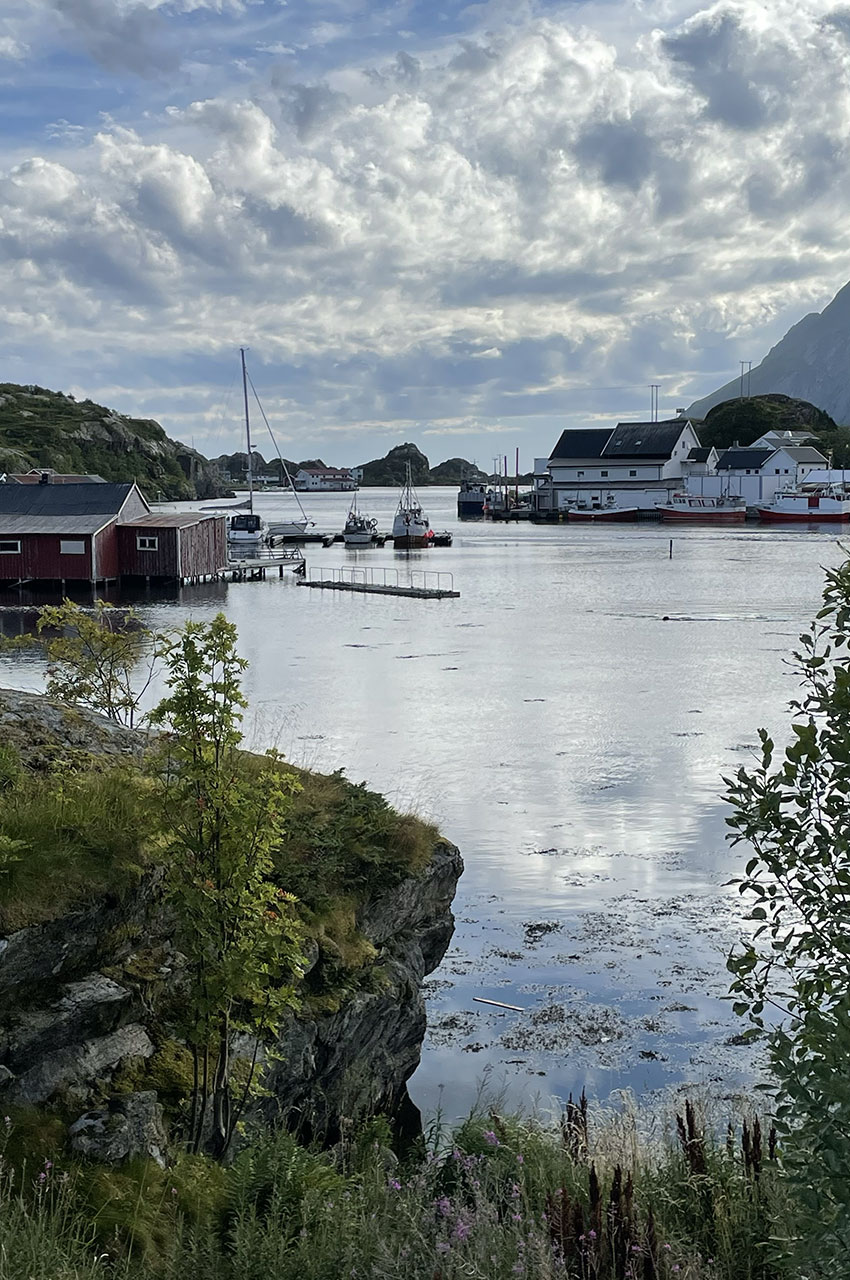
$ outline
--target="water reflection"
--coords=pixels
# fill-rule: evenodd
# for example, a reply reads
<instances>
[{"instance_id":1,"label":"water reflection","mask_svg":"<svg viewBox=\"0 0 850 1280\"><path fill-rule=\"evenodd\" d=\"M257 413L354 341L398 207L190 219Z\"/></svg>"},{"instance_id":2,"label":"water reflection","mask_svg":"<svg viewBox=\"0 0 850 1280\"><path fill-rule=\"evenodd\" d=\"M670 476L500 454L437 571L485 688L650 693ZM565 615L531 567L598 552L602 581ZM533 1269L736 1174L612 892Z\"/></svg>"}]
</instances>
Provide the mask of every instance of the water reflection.
<instances>
[{"instance_id":1,"label":"water reflection","mask_svg":"<svg viewBox=\"0 0 850 1280\"><path fill-rule=\"evenodd\" d=\"M298 763L327 770L340 768L436 820L464 852L467 867L457 902L458 927L451 953L429 988L430 1039L411 1094L427 1111L445 1083L444 1105L457 1112L467 1105L485 1068L519 1095L581 1089L602 1093L626 1084L646 1091L684 1079L731 1082L748 1068L742 1049L728 1042L739 1030L725 1002L724 956L738 928L736 894L723 885L740 868L740 854L726 846L721 776L754 758L755 729L764 724L781 738L795 684L784 661L791 643L819 605L822 566L843 558L833 532L748 529L676 531L671 560L669 531L653 525L617 529L456 524L453 490L423 493L432 526L454 528L454 547L399 556L391 550L308 549L308 565L426 565L453 572L461 600L423 601L299 590L294 578L125 595L155 627L224 610L239 629L252 708L248 731L256 745L276 744ZM311 496L311 516L320 528L341 528L348 502L345 494ZM0 629L9 636L32 625L31 598L0 597ZM41 668L33 654L3 659L2 682L37 688ZM388 528L397 496L391 491L368 491L368 510ZM523 1006L520 1016L473 1003L476 995ZM527 925L537 921L556 926L530 943ZM274 516L274 494L258 500Z\"/></svg>"}]
</instances>

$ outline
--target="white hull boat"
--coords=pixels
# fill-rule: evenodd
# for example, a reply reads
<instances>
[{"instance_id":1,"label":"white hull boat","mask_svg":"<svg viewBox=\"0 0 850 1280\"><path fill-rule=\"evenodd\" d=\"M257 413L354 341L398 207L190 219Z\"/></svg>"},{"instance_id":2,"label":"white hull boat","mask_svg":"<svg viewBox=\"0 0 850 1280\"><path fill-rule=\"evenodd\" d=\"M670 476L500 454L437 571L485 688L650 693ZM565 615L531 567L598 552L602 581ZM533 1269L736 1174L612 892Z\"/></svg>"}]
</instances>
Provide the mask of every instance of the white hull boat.
<instances>
[{"instance_id":1,"label":"white hull boat","mask_svg":"<svg viewBox=\"0 0 850 1280\"><path fill-rule=\"evenodd\" d=\"M343 540L346 546L357 547L372 546L377 528L377 521L362 512L358 511L355 499L349 512L343 530Z\"/></svg>"}]
</instances>

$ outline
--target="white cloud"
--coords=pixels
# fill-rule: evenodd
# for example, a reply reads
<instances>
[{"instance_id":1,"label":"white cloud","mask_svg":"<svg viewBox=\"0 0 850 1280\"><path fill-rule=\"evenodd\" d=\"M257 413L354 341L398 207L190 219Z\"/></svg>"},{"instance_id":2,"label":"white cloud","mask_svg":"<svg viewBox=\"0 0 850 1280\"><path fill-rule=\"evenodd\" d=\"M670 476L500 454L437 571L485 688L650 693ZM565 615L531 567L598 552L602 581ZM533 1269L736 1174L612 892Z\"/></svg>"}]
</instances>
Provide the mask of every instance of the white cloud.
<instances>
[{"instance_id":1,"label":"white cloud","mask_svg":"<svg viewBox=\"0 0 850 1280\"><path fill-rule=\"evenodd\" d=\"M796 315L827 300L848 275L850 18L823 0L775 0L769 22L757 0L726 0L705 9L678 0L667 19L620 1L537 13L532 5L482 5L479 28L353 65L341 58L325 75L299 80L296 66L279 73L259 56L253 84L232 81L232 61L222 57L219 89L189 103L173 92L168 108L82 134L71 113L53 129L52 147L9 169L0 187L1 239L16 294L15 339L44 348L51 330L67 355L102 342L116 380L127 386L122 364L144 356L221 353L245 340L286 373L288 420L338 431L407 420L411 407L425 430L457 432L520 418L550 420L570 407L570 387L641 386L655 380L682 403L727 372L731 343L773 340ZM176 8L95 0L55 0L101 64L151 74L174 65L179 50L166 36ZM255 21L246 8L246 49L288 53L295 44ZM331 49L357 12L344 4L313 25ZM606 411L583 398L582 415Z\"/></svg>"}]
</instances>

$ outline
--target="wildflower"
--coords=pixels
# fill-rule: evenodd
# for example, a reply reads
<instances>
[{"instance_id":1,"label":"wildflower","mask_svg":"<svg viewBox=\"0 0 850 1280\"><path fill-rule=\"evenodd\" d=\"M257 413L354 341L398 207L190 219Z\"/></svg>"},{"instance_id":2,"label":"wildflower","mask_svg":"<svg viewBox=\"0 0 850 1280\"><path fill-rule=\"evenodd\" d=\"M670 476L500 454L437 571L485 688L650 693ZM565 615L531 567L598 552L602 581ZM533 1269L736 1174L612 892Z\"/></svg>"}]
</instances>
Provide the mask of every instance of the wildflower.
<instances>
[{"instance_id":1,"label":"wildflower","mask_svg":"<svg viewBox=\"0 0 850 1280\"><path fill-rule=\"evenodd\" d=\"M451 1202L448 1196L444 1196L434 1201L434 1206L441 1216L446 1217L451 1213Z\"/></svg>"},{"instance_id":2,"label":"wildflower","mask_svg":"<svg viewBox=\"0 0 850 1280\"><path fill-rule=\"evenodd\" d=\"M588 1233L588 1237L590 1240L594 1240L597 1238L597 1234L594 1229L590 1229Z\"/></svg>"},{"instance_id":3,"label":"wildflower","mask_svg":"<svg viewBox=\"0 0 850 1280\"><path fill-rule=\"evenodd\" d=\"M442 1241L437 1243L436 1248L438 1253L445 1254L449 1252L451 1247L449 1243L444 1241Z\"/></svg>"},{"instance_id":4,"label":"wildflower","mask_svg":"<svg viewBox=\"0 0 850 1280\"><path fill-rule=\"evenodd\" d=\"M394 1178L388 1178L387 1184L388 1188L397 1191L401 1191L401 1182Z\"/></svg>"},{"instance_id":5,"label":"wildflower","mask_svg":"<svg viewBox=\"0 0 850 1280\"><path fill-rule=\"evenodd\" d=\"M512 1216L512 1220L516 1222L522 1221L522 1215L519 1213L513 1213Z\"/></svg>"},{"instance_id":6,"label":"wildflower","mask_svg":"<svg viewBox=\"0 0 850 1280\"><path fill-rule=\"evenodd\" d=\"M511 1198L517 1198L520 1193L520 1188L518 1183L514 1182L511 1185Z\"/></svg>"},{"instance_id":7,"label":"wildflower","mask_svg":"<svg viewBox=\"0 0 850 1280\"><path fill-rule=\"evenodd\" d=\"M497 1147L500 1145L499 1139L493 1130L486 1130L483 1134L484 1139L490 1146Z\"/></svg>"},{"instance_id":8,"label":"wildflower","mask_svg":"<svg viewBox=\"0 0 850 1280\"><path fill-rule=\"evenodd\" d=\"M524 1164L524 1157L521 1152L517 1156L517 1163L521 1165Z\"/></svg>"},{"instance_id":9,"label":"wildflower","mask_svg":"<svg viewBox=\"0 0 850 1280\"><path fill-rule=\"evenodd\" d=\"M4 1118L4 1124L7 1129L10 1129L12 1125L11 1117L7 1114Z\"/></svg>"},{"instance_id":10,"label":"wildflower","mask_svg":"<svg viewBox=\"0 0 850 1280\"><path fill-rule=\"evenodd\" d=\"M172 1196L176 1196L178 1195L178 1191L176 1187L172 1187L171 1190L171 1194Z\"/></svg>"},{"instance_id":11,"label":"wildflower","mask_svg":"<svg viewBox=\"0 0 850 1280\"><path fill-rule=\"evenodd\" d=\"M521 1261L517 1261L514 1265L512 1269L514 1274L523 1274L525 1271L525 1266Z\"/></svg>"},{"instance_id":12,"label":"wildflower","mask_svg":"<svg viewBox=\"0 0 850 1280\"><path fill-rule=\"evenodd\" d=\"M45 1170L48 1171L53 1168L53 1162L45 1158L44 1163Z\"/></svg>"},{"instance_id":13,"label":"wildflower","mask_svg":"<svg viewBox=\"0 0 850 1280\"><path fill-rule=\"evenodd\" d=\"M670 1251L671 1247L669 1243L665 1243L663 1244L662 1245L662 1249L666 1251Z\"/></svg>"},{"instance_id":14,"label":"wildflower","mask_svg":"<svg viewBox=\"0 0 850 1280\"><path fill-rule=\"evenodd\" d=\"M46 1180L47 1174L43 1171L41 1171L38 1176L38 1181L43 1184Z\"/></svg>"},{"instance_id":15,"label":"wildflower","mask_svg":"<svg viewBox=\"0 0 850 1280\"><path fill-rule=\"evenodd\" d=\"M675 1264L672 1266L672 1270L674 1273L679 1272L680 1268L679 1264Z\"/></svg>"},{"instance_id":16,"label":"wildflower","mask_svg":"<svg viewBox=\"0 0 850 1280\"><path fill-rule=\"evenodd\" d=\"M459 1221L456 1225L453 1234L453 1238L459 1241L464 1241L468 1238L471 1229L469 1224Z\"/></svg>"}]
</instances>

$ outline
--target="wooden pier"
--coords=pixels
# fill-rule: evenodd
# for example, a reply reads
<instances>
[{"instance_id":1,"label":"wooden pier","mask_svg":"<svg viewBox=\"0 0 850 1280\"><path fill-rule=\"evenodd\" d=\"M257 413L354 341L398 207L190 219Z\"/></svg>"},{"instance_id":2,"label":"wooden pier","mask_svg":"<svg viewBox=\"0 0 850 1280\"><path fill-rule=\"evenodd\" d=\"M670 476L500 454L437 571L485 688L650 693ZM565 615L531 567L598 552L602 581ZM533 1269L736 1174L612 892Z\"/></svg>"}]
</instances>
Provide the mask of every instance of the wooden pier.
<instances>
[{"instance_id":1,"label":"wooden pier","mask_svg":"<svg viewBox=\"0 0 850 1280\"><path fill-rule=\"evenodd\" d=\"M279 548L257 548L251 556L230 559L222 572L224 577L235 582L265 580L268 570L278 569L278 577L282 578L286 569L301 575L305 572L306 562L304 556L295 548Z\"/></svg>"},{"instance_id":2,"label":"wooden pier","mask_svg":"<svg viewBox=\"0 0 850 1280\"><path fill-rule=\"evenodd\" d=\"M311 588L428 599L460 598L460 592L454 589L452 573L425 570L411 571L408 582L400 582L397 568L365 568L343 567L320 571L322 576L304 576L297 585Z\"/></svg>"}]
</instances>

